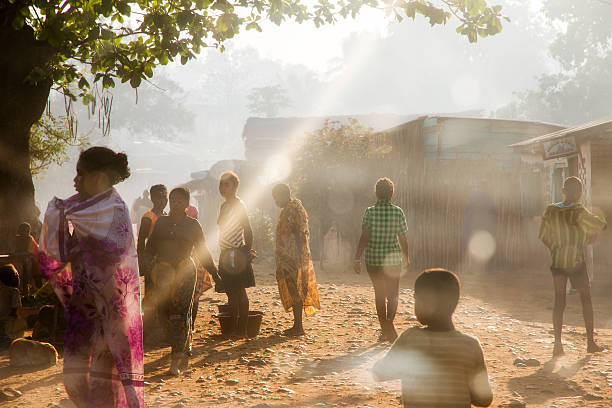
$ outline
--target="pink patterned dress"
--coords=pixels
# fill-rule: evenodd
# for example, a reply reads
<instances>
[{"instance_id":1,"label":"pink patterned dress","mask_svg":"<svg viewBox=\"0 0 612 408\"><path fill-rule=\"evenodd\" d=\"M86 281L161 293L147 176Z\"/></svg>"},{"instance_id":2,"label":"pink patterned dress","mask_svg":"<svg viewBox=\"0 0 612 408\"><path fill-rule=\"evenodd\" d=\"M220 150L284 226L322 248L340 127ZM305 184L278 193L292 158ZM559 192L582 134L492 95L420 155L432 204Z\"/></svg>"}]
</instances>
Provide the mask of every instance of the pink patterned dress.
<instances>
[{"instance_id":1,"label":"pink patterned dress","mask_svg":"<svg viewBox=\"0 0 612 408\"><path fill-rule=\"evenodd\" d=\"M81 200L78 194L65 200L54 198L49 204L45 215L39 253L39 261L41 272L50 283L64 306L67 325L64 344L64 381L67 392L73 402L79 407L126 407L131 408L144 407L144 381L142 327L138 263L129 210L115 189L110 189L86 200Z\"/></svg>"}]
</instances>

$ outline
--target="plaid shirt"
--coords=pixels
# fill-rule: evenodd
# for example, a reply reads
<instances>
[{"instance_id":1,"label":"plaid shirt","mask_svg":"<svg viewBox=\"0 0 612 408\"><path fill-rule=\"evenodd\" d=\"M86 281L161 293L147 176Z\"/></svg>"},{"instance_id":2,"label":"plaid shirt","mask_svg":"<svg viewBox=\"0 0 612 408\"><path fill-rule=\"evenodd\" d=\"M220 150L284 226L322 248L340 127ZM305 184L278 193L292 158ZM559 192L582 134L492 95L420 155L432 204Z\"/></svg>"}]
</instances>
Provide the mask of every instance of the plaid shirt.
<instances>
[{"instance_id":1,"label":"plaid shirt","mask_svg":"<svg viewBox=\"0 0 612 408\"><path fill-rule=\"evenodd\" d=\"M367 208L363 217L362 226L365 228L370 229L371 233L365 252L365 264L372 266L387 266L398 265L402 263L401 250L398 239L398 235L402 235L406 233L407 229L405 216L401 208L392 204L387 200L379 200L376 205Z\"/></svg>"}]
</instances>

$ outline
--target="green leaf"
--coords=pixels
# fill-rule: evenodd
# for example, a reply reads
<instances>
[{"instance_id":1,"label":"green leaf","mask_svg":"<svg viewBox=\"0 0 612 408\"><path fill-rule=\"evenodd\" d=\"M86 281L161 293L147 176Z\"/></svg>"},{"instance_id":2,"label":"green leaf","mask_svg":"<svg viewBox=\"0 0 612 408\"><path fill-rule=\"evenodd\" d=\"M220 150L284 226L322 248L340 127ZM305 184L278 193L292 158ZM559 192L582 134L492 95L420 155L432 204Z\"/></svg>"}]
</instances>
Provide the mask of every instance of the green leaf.
<instances>
[{"instance_id":1,"label":"green leaf","mask_svg":"<svg viewBox=\"0 0 612 408\"><path fill-rule=\"evenodd\" d=\"M130 85L134 88L138 88L141 82L141 77L138 75L134 75L130 80Z\"/></svg>"},{"instance_id":2,"label":"green leaf","mask_svg":"<svg viewBox=\"0 0 612 408\"><path fill-rule=\"evenodd\" d=\"M254 29L259 32L262 32L262 29L259 24L255 22L252 22L247 24L246 29L247 31L250 30Z\"/></svg>"},{"instance_id":3,"label":"green leaf","mask_svg":"<svg viewBox=\"0 0 612 408\"><path fill-rule=\"evenodd\" d=\"M89 83L85 77L81 77L78 83L78 87L81 89L86 89L90 88L90 84Z\"/></svg>"},{"instance_id":4,"label":"green leaf","mask_svg":"<svg viewBox=\"0 0 612 408\"><path fill-rule=\"evenodd\" d=\"M115 86L115 84L113 78L110 76L104 76L102 81L103 85L103 88L114 88Z\"/></svg>"},{"instance_id":5,"label":"green leaf","mask_svg":"<svg viewBox=\"0 0 612 408\"><path fill-rule=\"evenodd\" d=\"M144 67L144 74L149 78L151 78L153 75L153 66L155 66L151 63L147 63Z\"/></svg>"}]
</instances>

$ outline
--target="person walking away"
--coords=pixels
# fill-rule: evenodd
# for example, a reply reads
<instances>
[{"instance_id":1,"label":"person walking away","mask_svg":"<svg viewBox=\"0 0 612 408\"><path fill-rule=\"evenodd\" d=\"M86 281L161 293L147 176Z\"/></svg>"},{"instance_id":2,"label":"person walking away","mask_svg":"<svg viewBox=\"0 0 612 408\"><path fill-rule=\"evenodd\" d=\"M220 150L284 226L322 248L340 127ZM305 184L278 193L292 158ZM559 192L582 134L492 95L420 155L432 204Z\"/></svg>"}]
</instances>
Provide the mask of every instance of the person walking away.
<instances>
[{"instance_id":1,"label":"person walking away","mask_svg":"<svg viewBox=\"0 0 612 408\"><path fill-rule=\"evenodd\" d=\"M192 317L193 297L196 281L196 266L191 254L196 252L198 260L216 277L217 269L206 245L203 230L198 221L186 215L185 211L189 203L190 193L188 189L179 186L171 191L169 197L170 211L168 215L159 217L152 234L145 246L145 264L151 268L151 278L156 289L160 319L165 325L165 331L171 345L171 361L169 373L175 376L187 368L192 344Z\"/></svg>"},{"instance_id":2,"label":"person walking away","mask_svg":"<svg viewBox=\"0 0 612 408\"><path fill-rule=\"evenodd\" d=\"M54 198L49 204L45 214L39 252L39 266L43 275L51 284L65 309L66 325L64 343L64 382L67 393L77 407L144 407L144 380L140 284L139 280L138 261L129 210L113 186L130 177L127 156L104 147L94 146L82 152L79 156L74 183L77 194L65 200Z\"/></svg>"},{"instance_id":3,"label":"person walking away","mask_svg":"<svg viewBox=\"0 0 612 408\"><path fill-rule=\"evenodd\" d=\"M303 312L308 317L314 314L320 307L315 274L309 244L310 233L308 223L308 215L300 200L292 197L289 186L285 184L277 184L272 191L272 195L276 204L281 210L276 226L275 253L276 275L281 301L285 310L293 312L294 320L293 326L282 333L288 336L301 336L305 334L303 327Z\"/></svg>"},{"instance_id":4,"label":"person walking away","mask_svg":"<svg viewBox=\"0 0 612 408\"><path fill-rule=\"evenodd\" d=\"M390 203L394 193L394 183L388 178L381 178L375 183L376 204L366 209L362 222L362 231L355 255L354 268L355 272L359 274L361 270L361 257L365 249L365 261L368 274L373 284L375 295L376 308L381 330L380 340L395 340L397 333L394 326L394 320L398 306L399 284L402 268L407 269L410 264L406 234L407 229L405 216L401 208Z\"/></svg>"},{"instance_id":5,"label":"person walking away","mask_svg":"<svg viewBox=\"0 0 612 408\"><path fill-rule=\"evenodd\" d=\"M243 201L236 195L240 182L238 176L233 172L226 172L221 175L219 183L219 193L225 200L221 205L218 219L220 256L219 257L219 272L223 287L228 297L232 322L232 327L236 327L231 336L240 339L246 339L249 307L249 301L246 288L255 286L254 274L251 261L257 255L252 248L253 242L253 233L248 217L247 209Z\"/></svg>"},{"instance_id":6,"label":"person walking away","mask_svg":"<svg viewBox=\"0 0 612 408\"><path fill-rule=\"evenodd\" d=\"M460 284L455 274L445 269L430 269L422 272L417 278L414 286L415 314L419 322L426 327L413 327L406 330L401 334L384 357L374 364L373 371L374 378L378 381L402 379L402 403L405 408L470 408L471 406L486 407L490 405L493 398L482 349L478 340L455 329L451 318L459 300Z\"/></svg>"},{"instance_id":7,"label":"person walking away","mask_svg":"<svg viewBox=\"0 0 612 408\"><path fill-rule=\"evenodd\" d=\"M554 287L554 297L553 320L554 342L553 357L564 355L561 337L564 311L566 303L566 287L568 278L572 286L579 292L581 301L587 340L587 353L601 352L604 348L596 344L594 340L594 322L593 309L590 291L590 284L584 257L585 247L594 241L598 233L606 228L606 220L602 217L593 214L579 203L583 188L582 181L576 177L568 177L564 182L562 191L565 198L563 202L549 205L546 209L541 221L539 233L539 238L550 251L552 262L551 269Z\"/></svg>"}]
</instances>

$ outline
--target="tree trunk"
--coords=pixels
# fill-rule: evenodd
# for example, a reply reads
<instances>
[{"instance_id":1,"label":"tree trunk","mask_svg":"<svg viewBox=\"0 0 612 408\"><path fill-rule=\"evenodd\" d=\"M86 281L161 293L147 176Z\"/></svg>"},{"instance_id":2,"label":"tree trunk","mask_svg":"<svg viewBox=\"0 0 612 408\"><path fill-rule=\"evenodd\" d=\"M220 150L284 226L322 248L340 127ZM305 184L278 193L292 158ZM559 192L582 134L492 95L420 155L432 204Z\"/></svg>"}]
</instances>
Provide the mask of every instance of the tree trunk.
<instances>
[{"instance_id":1,"label":"tree trunk","mask_svg":"<svg viewBox=\"0 0 612 408\"><path fill-rule=\"evenodd\" d=\"M53 58L55 51L46 44L36 41L33 30L26 25L20 30L13 29L11 25L11 11L0 13L0 42L2 49L0 56L0 131L0 253L5 253L12 248L17 226L24 221L34 222L38 217L34 201L34 189L30 167L29 134L32 124L38 120L44 111L52 84L51 79L46 79L33 83L26 78L36 66L44 69L45 64Z\"/></svg>"}]
</instances>

